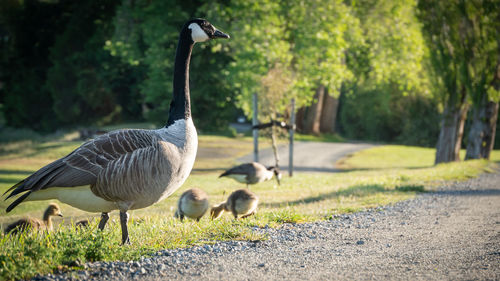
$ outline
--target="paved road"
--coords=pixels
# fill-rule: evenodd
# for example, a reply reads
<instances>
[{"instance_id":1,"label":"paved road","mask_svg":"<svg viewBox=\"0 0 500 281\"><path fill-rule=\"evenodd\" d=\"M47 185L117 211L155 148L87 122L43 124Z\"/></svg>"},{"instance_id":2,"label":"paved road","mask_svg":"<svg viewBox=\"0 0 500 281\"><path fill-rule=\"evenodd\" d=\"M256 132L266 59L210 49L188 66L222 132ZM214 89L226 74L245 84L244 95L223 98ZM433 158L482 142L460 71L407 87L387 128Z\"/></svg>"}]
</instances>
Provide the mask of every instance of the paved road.
<instances>
[{"instance_id":1,"label":"paved road","mask_svg":"<svg viewBox=\"0 0 500 281\"><path fill-rule=\"evenodd\" d=\"M311 142L295 142L294 149L294 171L303 172L338 172L339 170L335 168L335 162L344 157L357 151L368 148L373 147L373 145L364 143L333 143ZM274 166L275 162L274 155L271 147L260 151L259 152L259 162L268 166ZM280 145L278 148L278 152L280 160L279 165L282 169L288 169L289 151L288 145ZM253 154L237 159L241 162L249 162L253 161Z\"/></svg>"},{"instance_id":2,"label":"paved road","mask_svg":"<svg viewBox=\"0 0 500 281\"><path fill-rule=\"evenodd\" d=\"M500 280L500 171L465 182L443 184L438 191L421 195L415 199L402 202L395 205L359 213L340 216L336 219L322 222L296 225L286 224L278 229L253 229L268 234L268 241L254 242L234 241L179 250L160 251L154 258L145 258L137 262L89 263L89 271L76 273L82 279L105 280L123 280L127 279L142 280ZM41 277L46 280L63 279L69 276L51 276Z\"/></svg>"}]
</instances>

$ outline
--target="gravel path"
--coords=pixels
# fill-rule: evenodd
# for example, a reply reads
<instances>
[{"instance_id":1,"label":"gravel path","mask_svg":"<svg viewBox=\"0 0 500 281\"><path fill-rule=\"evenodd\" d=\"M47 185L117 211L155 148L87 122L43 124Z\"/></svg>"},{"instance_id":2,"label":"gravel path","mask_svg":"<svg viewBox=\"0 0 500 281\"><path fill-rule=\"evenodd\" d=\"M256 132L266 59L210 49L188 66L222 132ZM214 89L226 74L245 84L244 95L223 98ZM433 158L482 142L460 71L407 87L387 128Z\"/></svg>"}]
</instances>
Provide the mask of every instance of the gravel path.
<instances>
[{"instance_id":1,"label":"gravel path","mask_svg":"<svg viewBox=\"0 0 500 281\"><path fill-rule=\"evenodd\" d=\"M374 145L365 143L337 143L315 142L302 142L298 141L294 143L294 158L293 162L295 163L294 171L303 172L338 172L339 170L335 168L335 163L342 158L357 151L375 146ZM275 162L274 155L271 147L259 151L259 162L268 166L274 166ZM288 145L280 145L278 148L278 153L280 160L279 164L282 169L288 169L289 147ZM237 159L241 162L249 162L253 161L253 153ZM310 156L314 154L314 158Z\"/></svg>"},{"instance_id":2,"label":"gravel path","mask_svg":"<svg viewBox=\"0 0 500 281\"><path fill-rule=\"evenodd\" d=\"M179 250L160 251L154 256L135 262L99 262L88 264L88 271L72 272L73 277L95 280L122 280L126 279L141 280L289 280L361 279L380 280L500 280L500 172L492 174L486 174L466 182L444 184L437 192L423 194L412 200L401 202L396 205L338 217L329 221L296 225L286 224L278 229L253 229L268 234L269 240L259 242L228 242ZM70 274L62 275L52 275L36 278L40 280L53 280L68 279Z\"/></svg>"}]
</instances>

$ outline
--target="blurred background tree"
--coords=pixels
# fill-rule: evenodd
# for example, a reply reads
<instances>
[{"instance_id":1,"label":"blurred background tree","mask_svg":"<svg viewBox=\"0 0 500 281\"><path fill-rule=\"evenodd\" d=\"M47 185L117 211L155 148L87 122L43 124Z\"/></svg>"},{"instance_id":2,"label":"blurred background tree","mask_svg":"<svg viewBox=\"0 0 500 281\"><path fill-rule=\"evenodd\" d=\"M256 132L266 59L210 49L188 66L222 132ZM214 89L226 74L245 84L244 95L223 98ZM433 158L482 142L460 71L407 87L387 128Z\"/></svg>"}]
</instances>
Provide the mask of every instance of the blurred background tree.
<instances>
[{"instance_id":1,"label":"blurred background tree","mask_svg":"<svg viewBox=\"0 0 500 281\"><path fill-rule=\"evenodd\" d=\"M455 0L450 1L423 0L419 2L419 17L423 24L423 29L428 45L431 49L431 59L436 77L436 83L441 89L441 98L444 108L436 154L436 163L455 161L459 161L459 151L462 146L462 140L467 113L471 103L473 118L468 138L467 153L466 158L488 158L493 142L498 111L498 100L499 96L495 86L498 74L498 66L500 55L500 47L498 36L500 21L500 5L498 1L479 0L475 1Z\"/></svg>"},{"instance_id":2,"label":"blurred background tree","mask_svg":"<svg viewBox=\"0 0 500 281\"><path fill-rule=\"evenodd\" d=\"M437 162L457 160L457 151L464 145L461 135L468 111L470 111L465 140L468 147L468 158L478 158L476 151L494 142L496 108L498 107L499 31L498 1L376 0L342 1L338 0L284 1L258 0L254 1L232 0L205 1L93 0L82 2L63 0L5 0L0 3L0 113L0 125L49 132L58 129L145 121L161 125L165 122L171 97L173 63L178 32L187 18L204 17L233 37L227 41L214 41L195 48L191 68L191 88L194 120L201 131L223 131L240 115L252 116L251 97L256 92L263 101L260 118L267 123L270 115L288 117L287 107L292 97L298 102L297 125L300 132L316 134L335 133L353 139L431 146L438 144ZM487 157L483 151L479 157Z\"/></svg>"}]
</instances>

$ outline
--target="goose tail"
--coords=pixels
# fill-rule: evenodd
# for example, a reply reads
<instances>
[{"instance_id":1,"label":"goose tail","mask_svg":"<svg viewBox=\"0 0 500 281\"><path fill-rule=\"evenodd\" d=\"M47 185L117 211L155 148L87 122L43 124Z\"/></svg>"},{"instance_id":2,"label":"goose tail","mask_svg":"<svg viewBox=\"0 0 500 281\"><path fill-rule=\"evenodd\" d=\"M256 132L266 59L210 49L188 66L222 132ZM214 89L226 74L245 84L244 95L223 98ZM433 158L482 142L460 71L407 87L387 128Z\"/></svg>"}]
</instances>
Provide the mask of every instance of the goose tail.
<instances>
[{"instance_id":1,"label":"goose tail","mask_svg":"<svg viewBox=\"0 0 500 281\"><path fill-rule=\"evenodd\" d=\"M30 191L28 192L27 192L18 198L12 203L7 207L6 211L7 213L9 212L26 199L31 193L31 191Z\"/></svg>"},{"instance_id":2,"label":"goose tail","mask_svg":"<svg viewBox=\"0 0 500 281\"><path fill-rule=\"evenodd\" d=\"M9 212L18 205L30 195L33 191L37 191L44 188L52 182L63 170L63 165L62 161L56 161L39 170L16 184L8 189L3 195L4 196L10 192L10 194L4 199L6 200L24 192L26 192L7 207L6 211Z\"/></svg>"}]
</instances>

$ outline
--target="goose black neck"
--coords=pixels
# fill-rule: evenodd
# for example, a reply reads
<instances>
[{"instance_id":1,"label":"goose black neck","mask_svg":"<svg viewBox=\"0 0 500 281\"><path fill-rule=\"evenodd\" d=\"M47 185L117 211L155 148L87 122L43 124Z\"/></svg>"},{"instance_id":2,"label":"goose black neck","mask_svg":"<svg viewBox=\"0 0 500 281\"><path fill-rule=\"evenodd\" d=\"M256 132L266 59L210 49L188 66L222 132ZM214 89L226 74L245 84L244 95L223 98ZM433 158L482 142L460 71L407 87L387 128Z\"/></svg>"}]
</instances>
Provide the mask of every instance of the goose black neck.
<instances>
[{"instance_id":1,"label":"goose black neck","mask_svg":"<svg viewBox=\"0 0 500 281\"><path fill-rule=\"evenodd\" d=\"M191 114L189 80L189 69L190 59L194 43L189 33L187 28L184 27L180 35L176 52L174 69L173 92L173 98L170 105L169 116L166 126L173 124L176 120L189 118Z\"/></svg>"}]
</instances>

